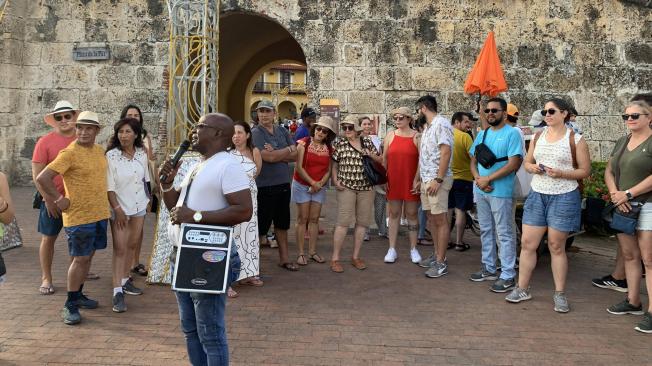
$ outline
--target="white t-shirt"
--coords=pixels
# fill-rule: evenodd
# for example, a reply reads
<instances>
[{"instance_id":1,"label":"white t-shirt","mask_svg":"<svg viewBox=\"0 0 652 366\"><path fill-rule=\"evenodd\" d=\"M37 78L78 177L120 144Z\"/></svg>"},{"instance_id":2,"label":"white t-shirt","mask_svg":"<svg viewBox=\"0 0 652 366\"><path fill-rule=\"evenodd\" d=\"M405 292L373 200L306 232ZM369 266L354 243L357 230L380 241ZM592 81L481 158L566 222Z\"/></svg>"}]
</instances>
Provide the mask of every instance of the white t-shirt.
<instances>
[{"instance_id":1,"label":"white t-shirt","mask_svg":"<svg viewBox=\"0 0 652 366\"><path fill-rule=\"evenodd\" d=\"M553 143L546 142L548 128L546 127L538 138L534 152L534 157L536 164L542 164L551 168L567 171L574 170L570 145L569 136L571 130L567 129L563 138ZM536 192L544 194L561 194L570 192L574 190L578 187L577 181L573 179L552 178L546 174L535 174L532 179L531 188ZM574 136L576 147L583 136L576 133Z\"/></svg>"},{"instance_id":2,"label":"white t-shirt","mask_svg":"<svg viewBox=\"0 0 652 366\"><path fill-rule=\"evenodd\" d=\"M214 211L222 209L229 205L224 195L247 189L249 189L249 179L241 165L234 156L226 152L221 152L214 155L210 158L196 165L184 179L181 185L181 191L176 206L178 207L183 205L185 200L186 206L191 209L197 211ZM179 225L170 225L170 238L175 246L178 244L178 238L180 227ZM184 200L187 194L189 199ZM190 190L188 187L191 179Z\"/></svg>"}]
</instances>

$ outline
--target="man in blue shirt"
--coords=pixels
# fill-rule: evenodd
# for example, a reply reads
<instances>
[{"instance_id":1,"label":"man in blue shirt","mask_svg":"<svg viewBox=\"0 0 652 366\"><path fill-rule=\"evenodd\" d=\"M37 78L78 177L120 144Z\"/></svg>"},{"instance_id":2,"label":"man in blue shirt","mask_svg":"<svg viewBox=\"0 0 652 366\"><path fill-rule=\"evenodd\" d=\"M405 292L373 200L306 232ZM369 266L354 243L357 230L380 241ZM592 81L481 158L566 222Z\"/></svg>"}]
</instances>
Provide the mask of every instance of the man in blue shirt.
<instances>
[{"instance_id":1,"label":"man in blue shirt","mask_svg":"<svg viewBox=\"0 0 652 366\"><path fill-rule=\"evenodd\" d=\"M477 212L481 232L482 254L482 270L469 276L472 281L481 281L496 280L489 290L496 292L506 292L515 285L516 238L512 228L512 195L514 186L515 172L520 166L524 155L520 135L516 129L506 124L507 104L503 98L493 98L488 100L485 113L489 127L479 133L470 149L471 159L471 170L475 184L474 188L477 198ZM478 151L483 150L478 148L483 143L495 156L497 162L484 166L478 163ZM502 268L499 278L496 265L497 256L496 243L499 248L498 252Z\"/></svg>"},{"instance_id":2,"label":"man in blue shirt","mask_svg":"<svg viewBox=\"0 0 652 366\"><path fill-rule=\"evenodd\" d=\"M317 114L313 108L307 107L302 110L301 114L302 124L298 128L295 133L294 138L295 143L302 138L306 137L310 135L310 129L312 124L315 123Z\"/></svg>"}]
</instances>

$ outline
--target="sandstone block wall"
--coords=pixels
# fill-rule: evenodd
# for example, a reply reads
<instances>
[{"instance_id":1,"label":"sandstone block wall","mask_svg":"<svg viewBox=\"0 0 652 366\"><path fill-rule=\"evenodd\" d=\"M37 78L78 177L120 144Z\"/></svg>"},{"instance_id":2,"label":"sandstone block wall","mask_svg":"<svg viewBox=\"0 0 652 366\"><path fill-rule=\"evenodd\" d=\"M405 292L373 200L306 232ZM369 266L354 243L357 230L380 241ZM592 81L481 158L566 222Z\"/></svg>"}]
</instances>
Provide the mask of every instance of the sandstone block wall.
<instances>
[{"instance_id":1,"label":"sandstone block wall","mask_svg":"<svg viewBox=\"0 0 652 366\"><path fill-rule=\"evenodd\" d=\"M275 1L221 0L222 12L250 12L274 20L287 29L304 50L308 68L308 84L315 102L320 98L338 98L344 112L358 114L379 114L384 122L389 111L400 105L412 106L415 98L425 93L436 94L443 114L473 108L473 98L463 95L462 85L489 30L494 30L510 91L504 95L522 109L522 115L530 115L550 95L564 95L573 99L579 112L585 116L579 118L595 160L607 159L615 139L624 134L624 126L618 116L627 100L636 92L652 92L652 18L650 0L507 0L497 1L453 0L370 0L348 1L322 0L279 0ZM31 153L36 139L48 130L41 117L59 99L65 98L84 109L97 110L106 126L115 122L123 105L132 101L142 107L147 127L157 143L157 132L165 117L167 91L162 86L162 76L167 64L168 18L166 0L36 0L30 1L11 1L0 25L0 169L8 173L15 184L28 184ZM74 62L71 53L74 46L94 46L108 44L112 53L111 61ZM107 127L101 133L105 140L111 130Z\"/></svg>"}]
</instances>

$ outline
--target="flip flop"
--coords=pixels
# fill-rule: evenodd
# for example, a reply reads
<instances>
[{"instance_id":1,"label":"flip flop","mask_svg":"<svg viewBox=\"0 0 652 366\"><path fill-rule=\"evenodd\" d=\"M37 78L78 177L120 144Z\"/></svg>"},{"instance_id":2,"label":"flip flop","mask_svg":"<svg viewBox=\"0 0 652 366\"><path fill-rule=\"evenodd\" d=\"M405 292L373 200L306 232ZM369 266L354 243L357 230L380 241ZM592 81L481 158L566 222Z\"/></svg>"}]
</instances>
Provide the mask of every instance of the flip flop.
<instances>
[{"instance_id":1,"label":"flip flop","mask_svg":"<svg viewBox=\"0 0 652 366\"><path fill-rule=\"evenodd\" d=\"M298 271L299 269L296 264L288 262L280 264L278 266L289 271Z\"/></svg>"},{"instance_id":2,"label":"flip flop","mask_svg":"<svg viewBox=\"0 0 652 366\"><path fill-rule=\"evenodd\" d=\"M251 286L259 287L263 286L264 282L257 277L251 277L253 278L246 279L239 281L240 285L244 285Z\"/></svg>"},{"instance_id":3,"label":"flip flop","mask_svg":"<svg viewBox=\"0 0 652 366\"><path fill-rule=\"evenodd\" d=\"M86 277L87 280L96 280L100 278L100 276L98 274L90 272L89 271Z\"/></svg>"},{"instance_id":4,"label":"flip flop","mask_svg":"<svg viewBox=\"0 0 652 366\"><path fill-rule=\"evenodd\" d=\"M433 242L432 241L428 239L422 238L423 239L418 239L417 244L420 245L432 246L433 244Z\"/></svg>"},{"instance_id":5,"label":"flip flop","mask_svg":"<svg viewBox=\"0 0 652 366\"><path fill-rule=\"evenodd\" d=\"M454 249L459 252L463 252L469 249L470 249L470 245L466 243L461 243L463 244L456 244Z\"/></svg>"},{"instance_id":6,"label":"flip flop","mask_svg":"<svg viewBox=\"0 0 652 366\"><path fill-rule=\"evenodd\" d=\"M148 272L143 264L138 264L138 265L131 269L131 272L142 276L147 276Z\"/></svg>"},{"instance_id":7,"label":"flip flop","mask_svg":"<svg viewBox=\"0 0 652 366\"><path fill-rule=\"evenodd\" d=\"M456 244L452 242L449 242L447 248L448 249L454 249L456 246Z\"/></svg>"},{"instance_id":8,"label":"flip flop","mask_svg":"<svg viewBox=\"0 0 652 366\"><path fill-rule=\"evenodd\" d=\"M315 253L309 256L310 259L318 263L324 263L325 261L319 254Z\"/></svg>"},{"instance_id":9,"label":"flip flop","mask_svg":"<svg viewBox=\"0 0 652 366\"><path fill-rule=\"evenodd\" d=\"M237 292L230 287L229 287L227 291L227 297L230 298L236 298L240 295Z\"/></svg>"},{"instance_id":10,"label":"flip flop","mask_svg":"<svg viewBox=\"0 0 652 366\"><path fill-rule=\"evenodd\" d=\"M305 255L303 254L302 254L298 256L297 259L296 263L299 265L304 266L308 264L308 262Z\"/></svg>"},{"instance_id":11,"label":"flip flop","mask_svg":"<svg viewBox=\"0 0 652 366\"><path fill-rule=\"evenodd\" d=\"M55 289L53 285L51 284L48 285L50 286L41 286L39 287L39 291L41 295L51 295L55 293Z\"/></svg>"}]
</instances>

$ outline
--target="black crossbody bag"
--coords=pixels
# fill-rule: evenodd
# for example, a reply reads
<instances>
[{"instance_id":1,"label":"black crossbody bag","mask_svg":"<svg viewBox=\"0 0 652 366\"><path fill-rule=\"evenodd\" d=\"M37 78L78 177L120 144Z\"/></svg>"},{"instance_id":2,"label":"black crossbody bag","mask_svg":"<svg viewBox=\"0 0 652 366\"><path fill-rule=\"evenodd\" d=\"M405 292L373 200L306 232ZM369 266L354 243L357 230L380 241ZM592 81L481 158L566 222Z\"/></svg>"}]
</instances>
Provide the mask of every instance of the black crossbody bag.
<instances>
[{"instance_id":1,"label":"black crossbody bag","mask_svg":"<svg viewBox=\"0 0 652 366\"><path fill-rule=\"evenodd\" d=\"M488 133L491 128L487 128L483 134L482 142L475 147L475 155L476 159L485 169L489 169L498 162L507 161L508 157L507 156L498 158L484 142Z\"/></svg>"}]
</instances>

